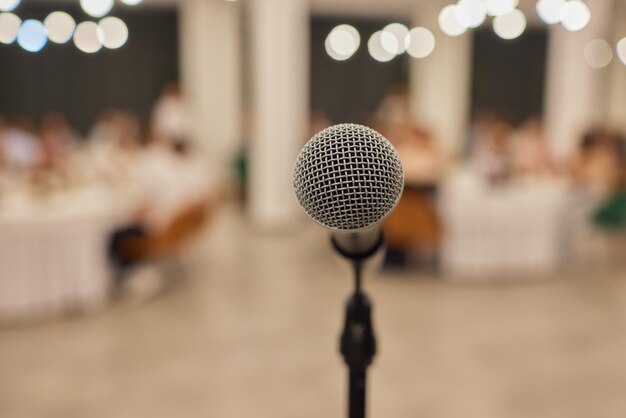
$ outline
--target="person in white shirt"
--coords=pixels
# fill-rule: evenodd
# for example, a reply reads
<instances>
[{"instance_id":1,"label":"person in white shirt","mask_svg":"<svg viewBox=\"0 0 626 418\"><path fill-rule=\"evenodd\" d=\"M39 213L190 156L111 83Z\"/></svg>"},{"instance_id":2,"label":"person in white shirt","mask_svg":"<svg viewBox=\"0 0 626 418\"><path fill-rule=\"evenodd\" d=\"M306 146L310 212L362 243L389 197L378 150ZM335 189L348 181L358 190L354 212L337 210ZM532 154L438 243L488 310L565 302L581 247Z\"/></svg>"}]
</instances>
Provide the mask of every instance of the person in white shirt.
<instances>
[{"instance_id":1,"label":"person in white shirt","mask_svg":"<svg viewBox=\"0 0 626 418\"><path fill-rule=\"evenodd\" d=\"M2 153L6 165L10 170L25 171L36 168L41 162L43 157L43 153L41 141L33 132L28 123L17 122L7 126L2 133L3 139L1 143L2 147Z\"/></svg>"},{"instance_id":2,"label":"person in white shirt","mask_svg":"<svg viewBox=\"0 0 626 418\"><path fill-rule=\"evenodd\" d=\"M162 94L154 106L152 114L152 133L157 140L164 141L175 141L189 137L188 109L177 83L173 82L166 86Z\"/></svg>"},{"instance_id":3,"label":"person in white shirt","mask_svg":"<svg viewBox=\"0 0 626 418\"><path fill-rule=\"evenodd\" d=\"M127 271L138 265L174 255L187 245L203 224L208 210L215 197L215 184L204 164L190 152L188 144L184 141L168 142L157 141L148 145L137 155L129 180L137 196L136 217L132 223L114 232L112 236L109 249L111 258L119 273L118 279L123 281Z\"/></svg>"}]
</instances>

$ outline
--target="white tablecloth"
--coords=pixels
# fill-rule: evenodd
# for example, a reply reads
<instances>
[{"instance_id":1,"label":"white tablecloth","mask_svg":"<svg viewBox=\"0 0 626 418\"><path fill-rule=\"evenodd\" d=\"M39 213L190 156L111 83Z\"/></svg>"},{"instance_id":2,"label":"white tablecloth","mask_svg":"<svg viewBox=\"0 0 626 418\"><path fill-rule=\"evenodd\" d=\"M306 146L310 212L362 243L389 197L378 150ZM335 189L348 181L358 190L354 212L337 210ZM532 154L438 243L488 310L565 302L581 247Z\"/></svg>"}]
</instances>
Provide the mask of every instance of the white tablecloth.
<instances>
[{"instance_id":1,"label":"white tablecloth","mask_svg":"<svg viewBox=\"0 0 626 418\"><path fill-rule=\"evenodd\" d=\"M107 298L111 279L111 273L106 251L108 236L116 221L116 212L109 193L101 189L81 189L37 200L22 192L16 191L4 195L0 205L0 321L13 321L45 317L70 311L92 309L102 305Z\"/></svg>"},{"instance_id":2,"label":"white tablecloth","mask_svg":"<svg viewBox=\"0 0 626 418\"><path fill-rule=\"evenodd\" d=\"M498 187L488 187L470 173L463 173L454 177L443 190L441 209L445 227L445 238L442 250L442 267L445 273L453 277L493 278L522 277L534 278L547 276L561 267L566 255L567 210L568 194L565 187L557 182L545 181L528 184L506 185Z\"/></svg>"}]
</instances>

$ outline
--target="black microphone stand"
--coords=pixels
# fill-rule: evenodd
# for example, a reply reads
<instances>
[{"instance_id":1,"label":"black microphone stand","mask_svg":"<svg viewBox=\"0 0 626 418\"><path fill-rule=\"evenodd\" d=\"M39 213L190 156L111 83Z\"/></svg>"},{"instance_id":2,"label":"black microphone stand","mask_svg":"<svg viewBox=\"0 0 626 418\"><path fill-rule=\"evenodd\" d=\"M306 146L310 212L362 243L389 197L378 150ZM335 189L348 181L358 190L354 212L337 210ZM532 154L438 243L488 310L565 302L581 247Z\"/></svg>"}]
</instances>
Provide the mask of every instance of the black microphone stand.
<instances>
[{"instance_id":1,"label":"black microphone stand","mask_svg":"<svg viewBox=\"0 0 626 418\"><path fill-rule=\"evenodd\" d=\"M354 291L347 301L345 308L345 321L340 340L340 352L349 370L349 377L348 418L366 418L366 381L367 369L376 354L376 339L371 318L372 305L369 298L362 290L362 271L365 260L376 253L383 244L382 233L375 245L370 251L355 255L345 252L338 244L334 238L331 239L333 246L338 253L352 262L353 266L355 281Z\"/></svg>"}]
</instances>

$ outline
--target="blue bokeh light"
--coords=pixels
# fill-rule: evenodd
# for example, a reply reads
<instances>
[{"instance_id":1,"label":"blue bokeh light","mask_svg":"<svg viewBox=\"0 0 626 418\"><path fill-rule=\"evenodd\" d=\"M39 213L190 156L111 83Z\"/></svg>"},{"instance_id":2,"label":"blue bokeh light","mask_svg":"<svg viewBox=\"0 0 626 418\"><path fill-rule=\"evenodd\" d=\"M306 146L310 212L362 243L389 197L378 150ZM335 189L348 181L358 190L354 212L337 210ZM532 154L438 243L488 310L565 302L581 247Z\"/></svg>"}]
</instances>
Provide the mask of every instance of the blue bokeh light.
<instances>
[{"instance_id":1,"label":"blue bokeh light","mask_svg":"<svg viewBox=\"0 0 626 418\"><path fill-rule=\"evenodd\" d=\"M45 45L48 39L46 30L43 24L36 20L30 19L23 22L19 30L17 37L17 41L20 46L27 51L32 52L39 52Z\"/></svg>"}]
</instances>

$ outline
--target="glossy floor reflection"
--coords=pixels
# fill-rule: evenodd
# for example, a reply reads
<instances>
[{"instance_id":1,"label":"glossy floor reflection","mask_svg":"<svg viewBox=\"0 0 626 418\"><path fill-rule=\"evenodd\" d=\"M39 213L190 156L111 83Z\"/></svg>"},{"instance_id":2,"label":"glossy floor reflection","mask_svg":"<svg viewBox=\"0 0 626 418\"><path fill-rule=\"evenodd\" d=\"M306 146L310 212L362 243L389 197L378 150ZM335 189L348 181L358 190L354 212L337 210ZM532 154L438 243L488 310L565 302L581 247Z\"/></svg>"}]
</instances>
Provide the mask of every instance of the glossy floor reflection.
<instances>
[{"instance_id":1,"label":"glossy floor reflection","mask_svg":"<svg viewBox=\"0 0 626 418\"><path fill-rule=\"evenodd\" d=\"M191 276L151 303L134 307L117 305L97 314L42 325L0 329L0 416L14 418L122 417L309 418L343 417L346 375L336 349L343 303L351 288L348 273L332 258L323 232L312 226L297 234L269 237L252 233L234 212L224 212L214 226L189 269ZM366 280L366 288L374 301L374 320L381 348L370 373L369 417L488 418L579 418L623 416L626 406L626 276L615 272L589 276L581 274L544 282L466 285L425 278L386 275Z\"/></svg>"}]
</instances>

